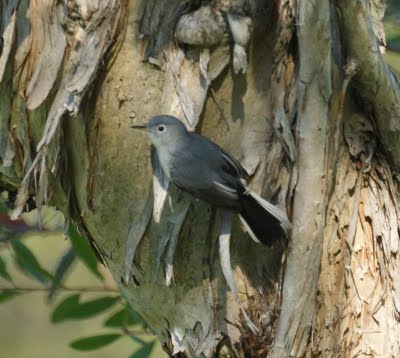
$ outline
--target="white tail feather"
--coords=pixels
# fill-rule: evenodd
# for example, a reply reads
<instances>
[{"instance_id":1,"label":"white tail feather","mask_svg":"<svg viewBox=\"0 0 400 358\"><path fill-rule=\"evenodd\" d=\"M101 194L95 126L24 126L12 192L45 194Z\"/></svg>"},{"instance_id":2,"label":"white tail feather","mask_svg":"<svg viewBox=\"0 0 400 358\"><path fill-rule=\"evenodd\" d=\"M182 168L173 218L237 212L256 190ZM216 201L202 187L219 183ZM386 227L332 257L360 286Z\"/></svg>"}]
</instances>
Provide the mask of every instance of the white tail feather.
<instances>
[{"instance_id":1,"label":"white tail feather","mask_svg":"<svg viewBox=\"0 0 400 358\"><path fill-rule=\"evenodd\" d=\"M237 190L234 188L232 188L219 182L214 180L213 183L216 187L226 195L235 200L236 199L238 198Z\"/></svg>"}]
</instances>

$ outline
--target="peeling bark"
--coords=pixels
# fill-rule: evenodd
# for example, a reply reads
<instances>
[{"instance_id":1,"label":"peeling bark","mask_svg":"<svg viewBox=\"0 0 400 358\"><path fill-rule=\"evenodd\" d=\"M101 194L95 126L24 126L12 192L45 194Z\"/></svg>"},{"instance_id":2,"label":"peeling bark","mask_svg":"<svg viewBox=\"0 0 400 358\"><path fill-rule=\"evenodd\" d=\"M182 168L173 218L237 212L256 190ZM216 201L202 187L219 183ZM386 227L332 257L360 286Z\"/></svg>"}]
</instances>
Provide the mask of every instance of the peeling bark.
<instances>
[{"instance_id":1,"label":"peeling bark","mask_svg":"<svg viewBox=\"0 0 400 358\"><path fill-rule=\"evenodd\" d=\"M384 61L379 47L379 43L374 31L378 27L374 23L379 22L371 11L376 10L376 4L370 5L369 0L339 0L337 3L341 28L344 35L342 37L345 55L357 61L359 69L354 82L357 92L373 117L380 140L396 172L400 169L400 147L398 139L400 134L400 83L388 65ZM385 2L376 1L379 5Z\"/></svg>"},{"instance_id":2,"label":"peeling bark","mask_svg":"<svg viewBox=\"0 0 400 358\"><path fill-rule=\"evenodd\" d=\"M77 221L96 243L109 268L132 307L140 313L171 355L213 357L226 351L228 356L276 357L381 355L399 356L400 299L398 246L399 234L399 194L396 176L399 168L399 85L378 50L385 41L381 23L385 2L378 0L327 1L287 0L274 3L262 0L166 1L67 1L11 0L0 2L1 49L0 54L0 184L10 190L19 190L14 215L18 216L30 194L36 196L38 207L47 201L62 209L68 220ZM231 235L214 208L183 193L167 181L150 151L146 138L127 129L159 113L177 115L189 129L199 131L229 151L251 175L250 188L288 211L293 225L288 245L266 248L253 243L237 220L233 220Z\"/></svg>"},{"instance_id":3,"label":"peeling bark","mask_svg":"<svg viewBox=\"0 0 400 358\"><path fill-rule=\"evenodd\" d=\"M32 1L30 5L30 12L28 16L32 19L32 34L30 52L35 55L30 56L30 66L28 76L30 79L26 89L27 105L28 109L33 110L39 106L45 100L57 79L59 70L64 57L64 53L66 46L66 39L63 32L61 21L64 11L63 6L55 4L54 9L50 8L48 3L41 1Z\"/></svg>"},{"instance_id":4,"label":"peeling bark","mask_svg":"<svg viewBox=\"0 0 400 358\"><path fill-rule=\"evenodd\" d=\"M398 208L396 196L397 186L393 183L389 167L381 157L377 157L373 162L371 170L367 173L362 173L351 160L346 150L342 149L340 156L340 167L337 179L345 185L336 189L335 196L331 202L330 221L325 234L330 239L325 241L320 282L319 309L316 327L315 345L322 356L329 351L335 355L349 354L396 356L400 353L397 339L399 326L397 320L398 313L396 281L398 266L397 252L398 248ZM326 310L335 304L336 310ZM379 208L385 208L383 212ZM377 186L379 180L379 190Z\"/></svg>"}]
</instances>

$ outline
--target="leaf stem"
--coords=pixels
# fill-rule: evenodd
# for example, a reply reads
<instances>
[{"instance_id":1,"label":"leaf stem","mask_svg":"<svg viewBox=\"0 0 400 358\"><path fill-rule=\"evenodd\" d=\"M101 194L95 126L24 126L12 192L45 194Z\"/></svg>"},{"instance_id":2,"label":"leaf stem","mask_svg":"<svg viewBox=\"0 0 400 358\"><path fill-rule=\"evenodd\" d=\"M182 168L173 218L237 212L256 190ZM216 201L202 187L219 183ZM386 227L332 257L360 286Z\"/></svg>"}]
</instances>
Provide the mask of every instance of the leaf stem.
<instances>
[{"instance_id":1,"label":"leaf stem","mask_svg":"<svg viewBox=\"0 0 400 358\"><path fill-rule=\"evenodd\" d=\"M105 286L97 286L89 287L91 286L84 287L86 286L66 287L64 286L57 289L61 291L76 292L113 292L117 293L119 291L115 288L110 286L103 285ZM31 286L25 287L20 287L16 286L12 287L4 287L0 286L0 291L27 292L25 293L40 292L46 292L50 291L50 287Z\"/></svg>"}]
</instances>

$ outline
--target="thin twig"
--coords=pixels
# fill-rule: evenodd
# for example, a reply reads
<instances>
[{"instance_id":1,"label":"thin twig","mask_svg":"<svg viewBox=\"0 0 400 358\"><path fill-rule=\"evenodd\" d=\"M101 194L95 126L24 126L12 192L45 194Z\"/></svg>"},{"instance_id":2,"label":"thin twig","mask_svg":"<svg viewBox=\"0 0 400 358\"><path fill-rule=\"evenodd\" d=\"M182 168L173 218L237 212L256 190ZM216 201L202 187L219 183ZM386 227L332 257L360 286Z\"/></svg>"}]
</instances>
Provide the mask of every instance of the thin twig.
<instances>
[{"instance_id":1,"label":"thin twig","mask_svg":"<svg viewBox=\"0 0 400 358\"><path fill-rule=\"evenodd\" d=\"M78 287L60 287L57 289L61 291L78 292L113 292L117 293L119 291L114 288L109 286L97 286L89 287L91 286L86 287L82 287L76 286ZM45 292L50 291L50 287L39 287L41 286L35 287L16 287L18 286L12 287L1 287L0 285L0 291L5 292L9 291L18 292L24 292L28 293L37 292Z\"/></svg>"},{"instance_id":2,"label":"thin twig","mask_svg":"<svg viewBox=\"0 0 400 358\"><path fill-rule=\"evenodd\" d=\"M124 334L134 339L140 336L148 336L155 337L154 334L149 331L143 330L130 330L125 326L123 326L122 329L123 334Z\"/></svg>"}]
</instances>

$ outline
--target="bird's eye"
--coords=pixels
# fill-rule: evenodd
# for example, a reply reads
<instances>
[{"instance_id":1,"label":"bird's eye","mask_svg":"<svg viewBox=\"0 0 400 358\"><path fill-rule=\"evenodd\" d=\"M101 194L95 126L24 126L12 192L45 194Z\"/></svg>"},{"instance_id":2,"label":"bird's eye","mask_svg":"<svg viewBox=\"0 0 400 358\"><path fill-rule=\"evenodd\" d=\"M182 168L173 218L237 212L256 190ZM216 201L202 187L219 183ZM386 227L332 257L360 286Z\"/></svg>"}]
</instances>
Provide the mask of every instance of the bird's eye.
<instances>
[{"instance_id":1,"label":"bird's eye","mask_svg":"<svg viewBox=\"0 0 400 358\"><path fill-rule=\"evenodd\" d=\"M165 126L161 125L160 124L157 128L158 132L164 132L165 130Z\"/></svg>"}]
</instances>

